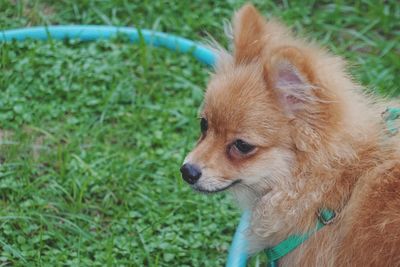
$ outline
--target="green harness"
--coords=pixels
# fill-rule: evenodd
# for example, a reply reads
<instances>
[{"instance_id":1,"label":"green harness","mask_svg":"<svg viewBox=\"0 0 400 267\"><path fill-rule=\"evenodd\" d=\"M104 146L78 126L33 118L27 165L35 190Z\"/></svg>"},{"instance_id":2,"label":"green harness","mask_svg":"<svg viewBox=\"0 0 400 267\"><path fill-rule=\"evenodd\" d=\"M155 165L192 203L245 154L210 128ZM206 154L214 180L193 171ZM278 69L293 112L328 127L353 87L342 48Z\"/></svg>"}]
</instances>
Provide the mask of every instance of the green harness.
<instances>
[{"instance_id":1,"label":"green harness","mask_svg":"<svg viewBox=\"0 0 400 267\"><path fill-rule=\"evenodd\" d=\"M297 234L289 236L288 238L281 242L277 245L273 247L266 249L266 252L268 260L268 267L274 267L278 266L278 260L286 255L298 247L312 235L326 225L332 223L336 216L336 214L334 211L327 209L322 209L317 215L318 219L316 225L314 229L304 234Z\"/></svg>"},{"instance_id":2,"label":"green harness","mask_svg":"<svg viewBox=\"0 0 400 267\"><path fill-rule=\"evenodd\" d=\"M400 116L400 108L398 108L388 107L382 114L382 116L386 123L388 129L391 134L397 134L399 130L399 126L397 124L396 126L395 120L399 118Z\"/></svg>"},{"instance_id":3,"label":"green harness","mask_svg":"<svg viewBox=\"0 0 400 267\"><path fill-rule=\"evenodd\" d=\"M295 234L290 236L286 239L281 242L277 245L273 247L266 249L266 253L268 260L267 267L278 267L278 260L294 250L304 242L312 235L326 225L332 223L336 216L336 214L333 210L327 209L322 209L317 215L318 220L314 229L306 233L302 234ZM399 130L399 126L396 125L395 120L400 117L400 108L394 108L388 107L386 111L381 114L386 123L388 129L391 134L397 134Z\"/></svg>"}]
</instances>

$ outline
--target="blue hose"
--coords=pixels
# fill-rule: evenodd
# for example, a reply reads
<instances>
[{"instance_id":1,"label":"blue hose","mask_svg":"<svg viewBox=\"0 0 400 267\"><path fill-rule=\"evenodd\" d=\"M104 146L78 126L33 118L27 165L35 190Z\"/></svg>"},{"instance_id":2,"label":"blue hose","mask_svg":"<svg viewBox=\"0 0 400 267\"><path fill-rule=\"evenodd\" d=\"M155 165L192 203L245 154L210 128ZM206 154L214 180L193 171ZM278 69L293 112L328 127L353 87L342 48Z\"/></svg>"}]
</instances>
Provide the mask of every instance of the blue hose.
<instances>
[{"instance_id":1,"label":"blue hose","mask_svg":"<svg viewBox=\"0 0 400 267\"><path fill-rule=\"evenodd\" d=\"M247 211L242 214L240 222L237 228L232 241L227 260L226 267L245 267L246 265L248 255L247 254L247 244L245 235L245 231L248 227L250 216L250 212Z\"/></svg>"},{"instance_id":2,"label":"blue hose","mask_svg":"<svg viewBox=\"0 0 400 267\"><path fill-rule=\"evenodd\" d=\"M10 30L4 30L0 31L0 42L16 40L21 41L28 39L39 40L43 40L54 39L58 40L71 39L78 39L84 41L92 41L100 39L108 39L116 36L119 34L123 34L127 36L131 42L136 43L143 39L146 44L167 48L171 50L183 53L190 53L201 62L212 67L215 61L215 56L211 50L194 42L184 38L158 32L147 30L139 30L135 28L127 27L102 26L94 25L70 25L68 26L53 26L25 28ZM245 212L242 216L240 222L233 239L229 252L226 267L245 267L247 259L246 249L247 245L244 232L248 225L249 217L249 213Z\"/></svg>"},{"instance_id":3,"label":"blue hose","mask_svg":"<svg viewBox=\"0 0 400 267\"><path fill-rule=\"evenodd\" d=\"M131 42L138 42L142 37L146 44L150 44L159 47L164 47L174 51L185 53L190 53L198 60L208 65L214 65L214 56L212 51L194 42L187 39L159 32L147 30L139 30L135 28L127 27L102 26L92 25L71 25L69 26L58 26L38 27L24 28L4 31L0 31L0 41L8 41L15 40L22 41L28 39L40 40L55 39L59 40L70 39L79 39L83 41L92 41L100 39L108 39L116 36L119 34L123 34L127 36Z\"/></svg>"}]
</instances>

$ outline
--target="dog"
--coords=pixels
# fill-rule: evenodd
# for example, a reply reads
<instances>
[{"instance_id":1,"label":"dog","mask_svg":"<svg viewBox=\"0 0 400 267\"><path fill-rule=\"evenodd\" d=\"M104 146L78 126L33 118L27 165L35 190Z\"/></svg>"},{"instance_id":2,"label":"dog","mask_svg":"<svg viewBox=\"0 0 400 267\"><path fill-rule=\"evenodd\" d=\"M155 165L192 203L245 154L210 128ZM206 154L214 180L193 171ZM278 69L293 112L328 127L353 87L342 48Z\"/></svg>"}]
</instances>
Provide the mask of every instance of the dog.
<instances>
[{"instance_id":1,"label":"dog","mask_svg":"<svg viewBox=\"0 0 400 267\"><path fill-rule=\"evenodd\" d=\"M318 211L322 208L334 211L336 215L329 224L317 231L301 245L279 260L280 266L400 266L400 165L399 140L389 135L381 115L386 103L366 93L348 74L344 60L295 35L291 31L276 20L265 20L252 5L248 4L237 11L232 20L233 51L229 52L217 45L213 47L218 58L205 93L200 122L201 135L195 147L187 156L181 169L182 177L196 191L207 193L228 191L233 194L242 208L251 211L250 227L246 232L249 243L249 252L254 253L277 244L291 235L309 232L315 228Z\"/></svg>"}]
</instances>

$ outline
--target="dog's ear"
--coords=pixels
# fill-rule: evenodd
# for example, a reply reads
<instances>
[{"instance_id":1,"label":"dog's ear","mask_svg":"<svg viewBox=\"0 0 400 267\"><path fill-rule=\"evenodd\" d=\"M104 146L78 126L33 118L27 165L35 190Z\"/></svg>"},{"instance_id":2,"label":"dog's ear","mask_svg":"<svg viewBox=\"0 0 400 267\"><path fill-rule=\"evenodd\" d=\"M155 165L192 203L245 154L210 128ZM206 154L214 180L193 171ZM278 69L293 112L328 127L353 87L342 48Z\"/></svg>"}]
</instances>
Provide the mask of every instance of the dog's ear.
<instances>
[{"instance_id":1,"label":"dog's ear","mask_svg":"<svg viewBox=\"0 0 400 267\"><path fill-rule=\"evenodd\" d=\"M265 27L266 23L263 17L259 13L254 6L250 4L246 4L234 15L233 22L234 53L235 64L239 64L244 63L251 61L260 56L263 48L263 43L262 38L265 32Z\"/></svg>"},{"instance_id":2,"label":"dog's ear","mask_svg":"<svg viewBox=\"0 0 400 267\"><path fill-rule=\"evenodd\" d=\"M304 151L309 151L325 138L327 134L326 128L332 128L336 121L336 114L338 114L335 103L335 96L331 94L320 85L312 62L301 50L295 47L281 47L272 53L270 60L264 69L265 73L265 78L268 84L268 87L272 89L285 113L291 119L295 129L293 138L298 149Z\"/></svg>"},{"instance_id":3,"label":"dog's ear","mask_svg":"<svg viewBox=\"0 0 400 267\"><path fill-rule=\"evenodd\" d=\"M288 116L294 116L306 109L312 108L317 100L316 96L313 90L314 85L312 84L314 79L313 72L306 59L299 49L292 47L282 47L273 52L268 64L265 65L265 77L268 82L269 88L273 88L281 104Z\"/></svg>"}]
</instances>

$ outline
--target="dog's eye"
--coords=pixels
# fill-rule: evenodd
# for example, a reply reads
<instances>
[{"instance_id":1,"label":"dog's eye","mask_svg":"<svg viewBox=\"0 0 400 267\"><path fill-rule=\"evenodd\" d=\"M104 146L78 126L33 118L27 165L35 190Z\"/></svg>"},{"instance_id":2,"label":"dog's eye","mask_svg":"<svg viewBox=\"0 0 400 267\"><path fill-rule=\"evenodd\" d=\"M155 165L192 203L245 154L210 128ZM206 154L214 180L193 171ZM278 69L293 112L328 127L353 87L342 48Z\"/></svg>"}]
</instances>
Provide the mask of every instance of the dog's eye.
<instances>
[{"instance_id":1,"label":"dog's eye","mask_svg":"<svg viewBox=\"0 0 400 267\"><path fill-rule=\"evenodd\" d=\"M255 147L256 146L251 145L240 139L239 139L234 142L234 145L240 153L245 154L246 154L252 151Z\"/></svg>"},{"instance_id":2,"label":"dog's eye","mask_svg":"<svg viewBox=\"0 0 400 267\"><path fill-rule=\"evenodd\" d=\"M200 125L201 131L203 134L207 131L208 127L208 122L205 118L201 118Z\"/></svg>"}]
</instances>

